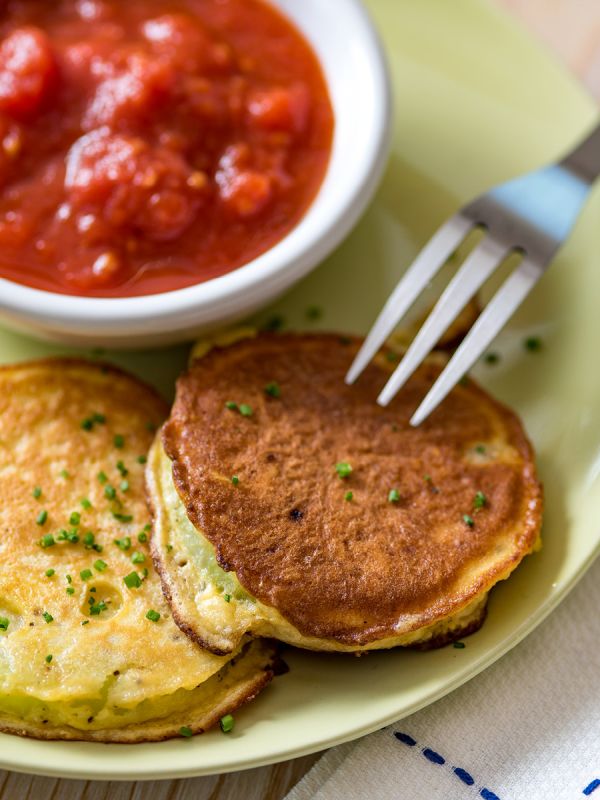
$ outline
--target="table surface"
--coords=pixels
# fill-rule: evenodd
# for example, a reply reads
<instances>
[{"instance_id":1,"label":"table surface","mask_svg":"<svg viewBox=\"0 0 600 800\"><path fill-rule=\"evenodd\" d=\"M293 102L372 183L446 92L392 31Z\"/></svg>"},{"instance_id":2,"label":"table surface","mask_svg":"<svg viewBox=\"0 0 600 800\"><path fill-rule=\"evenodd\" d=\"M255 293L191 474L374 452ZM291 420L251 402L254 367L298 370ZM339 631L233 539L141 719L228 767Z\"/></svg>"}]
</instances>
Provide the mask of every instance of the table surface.
<instances>
[{"instance_id":1,"label":"table surface","mask_svg":"<svg viewBox=\"0 0 600 800\"><path fill-rule=\"evenodd\" d=\"M54 780L0 771L0 800L129 800L193 800L281 800L319 758L320 754L310 756L271 766L232 774L185 780L129 783ZM600 3L595 0L521 0L496 0L553 50L562 61L577 74L590 91L600 100Z\"/></svg>"}]
</instances>

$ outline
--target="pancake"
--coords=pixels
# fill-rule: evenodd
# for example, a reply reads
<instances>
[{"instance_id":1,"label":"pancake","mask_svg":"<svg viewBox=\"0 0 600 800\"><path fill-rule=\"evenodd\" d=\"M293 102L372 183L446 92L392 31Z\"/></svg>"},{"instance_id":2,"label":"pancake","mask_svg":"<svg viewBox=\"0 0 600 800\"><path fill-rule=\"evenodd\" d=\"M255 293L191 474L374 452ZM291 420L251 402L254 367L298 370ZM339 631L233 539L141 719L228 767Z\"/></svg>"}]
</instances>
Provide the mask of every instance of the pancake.
<instances>
[{"instance_id":1,"label":"pancake","mask_svg":"<svg viewBox=\"0 0 600 800\"><path fill-rule=\"evenodd\" d=\"M487 594L493 585L507 576L539 542L543 501L532 450L518 418L470 380L458 386L422 426L413 429L407 421L445 364L445 358L432 355L386 410L374 402L394 365L388 354L381 354L352 388L345 385L344 376L361 342L337 335L261 335L207 352L180 378L172 414L151 449L147 471L149 498L154 518L153 555L176 621L184 631L215 653L230 653L246 634L275 637L291 644L317 650L358 651L399 646L429 647L445 644L477 629L484 619Z\"/></svg>"},{"instance_id":2,"label":"pancake","mask_svg":"<svg viewBox=\"0 0 600 800\"><path fill-rule=\"evenodd\" d=\"M153 741L180 735L181 727L200 733L258 693L273 675L274 647L267 640L239 644L230 656L220 658L197 647L174 623L149 555L149 516L145 502L144 469L145 454L168 409L155 391L115 368L73 360L54 359L0 368L0 564L0 730L39 738L123 742Z\"/></svg>"}]
</instances>

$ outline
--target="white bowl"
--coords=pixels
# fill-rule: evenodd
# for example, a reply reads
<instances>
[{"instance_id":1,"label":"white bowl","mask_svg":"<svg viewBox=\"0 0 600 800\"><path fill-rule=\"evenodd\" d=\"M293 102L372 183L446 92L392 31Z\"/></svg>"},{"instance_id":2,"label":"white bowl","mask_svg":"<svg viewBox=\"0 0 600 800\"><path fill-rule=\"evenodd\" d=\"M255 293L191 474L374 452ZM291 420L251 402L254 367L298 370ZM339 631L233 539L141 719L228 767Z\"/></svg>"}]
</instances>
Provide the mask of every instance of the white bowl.
<instances>
[{"instance_id":1,"label":"white bowl","mask_svg":"<svg viewBox=\"0 0 600 800\"><path fill-rule=\"evenodd\" d=\"M30 288L0 278L0 318L4 324L39 337L79 345L100 345L110 347L138 347L177 342L245 316L272 301L321 262L350 231L370 201L381 176L387 158L390 139L391 96L389 76L381 42L360 0L272 0L303 32L314 47L325 73L335 113L335 130L331 160L321 189L303 219L284 239L258 258L223 276L181 290L131 298L89 298L69 296Z\"/></svg>"}]
</instances>

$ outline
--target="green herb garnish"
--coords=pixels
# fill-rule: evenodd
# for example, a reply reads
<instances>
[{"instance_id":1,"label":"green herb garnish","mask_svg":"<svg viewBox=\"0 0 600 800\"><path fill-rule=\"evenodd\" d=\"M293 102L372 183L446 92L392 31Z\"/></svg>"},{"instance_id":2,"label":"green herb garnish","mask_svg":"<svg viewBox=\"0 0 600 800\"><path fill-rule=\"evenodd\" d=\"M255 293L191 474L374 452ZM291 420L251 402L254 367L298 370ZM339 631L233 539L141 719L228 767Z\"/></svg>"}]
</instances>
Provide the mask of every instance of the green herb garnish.
<instances>
[{"instance_id":1,"label":"green herb garnish","mask_svg":"<svg viewBox=\"0 0 600 800\"><path fill-rule=\"evenodd\" d=\"M106 485L104 488L104 494L107 499L115 499L116 495L116 491L114 487L111 485Z\"/></svg>"},{"instance_id":2,"label":"green herb garnish","mask_svg":"<svg viewBox=\"0 0 600 800\"><path fill-rule=\"evenodd\" d=\"M131 537L124 537L123 538L114 540L114 544L120 549L124 551L128 550L131 546Z\"/></svg>"},{"instance_id":3,"label":"green herb garnish","mask_svg":"<svg viewBox=\"0 0 600 800\"><path fill-rule=\"evenodd\" d=\"M531 352L539 352L542 348L542 340L538 337L532 336L525 339L524 344L525 349Z\"/></svg>"},{"instance_id":4,"label":"green herb garnish","mask_svg":"<svg viewBox=\"0 0 600 800\"><path fill-rule=\"evenodd\" d=\"M137 463L142 464L142 465L147 463L147 456L143 455L141 455L136 458Z\"/></svg>"},{"instance_id":5,"label":"green herb garnish","mask_svg":"<svg viewBox=\"0 0 600 800\"><path fill-rule=\"evenodd\" d=\"M238 486L240 481L238 476L237 475L233 475L235 476L232 476L231 481L234 486Z\"/></svg>"},{"instance_id":6,"label":"green herb garnish","mask_svg":"<svg viewBox=\"0 0 600 800\"><path fill-rule=\"evenodd\" d=\"M65 469L62 469L59 474L63 479L67 479L70 477L70 473Z\"/></svg>"},{"instance_id":7,"label":"green herb garnish","mask_svg":"<svg viewBox=\"0 0 600 800\"><path fill-rule=\"evenodd\" d=\"M113 517L117 520L123 523L128 523L132 521L133 521L133 516L131 515L118 512L112 512Z\"/></svg>"},{"instance_id":8,"label":"green herb garnish","mask_svg":"<svg viewBox=\"0 0 600 800\"><path fill-rule=\"evenodd\" d=\"M138 542L142 543L146 543L148 541L148 537L147 532L143 531L138 534Z\"/></svg>"},{"instance_id":9,"label":"green herb garnish","mask_svg":"<svg viewBox=\"0 0 600 800\"><path fill-rule=\"evenodd\" d=\"M193 736L193 732L190 728L186 726L182 726L179 730L180 735L185 738L189 738Z\"/></svg>"},{"instance_id":10,"label":"green herb garnish","mask_svg":"<svg viewBox=\"0 0 600 800\"><path fill-rule=\"evenodd\" d=\"M462 642L458 641L453 643L453 647L456 649L463 649L467 646Z\"/></svg>"},{"instance_id":11,"label":"green herb garnish","mask_svg":"<svg viewBox=\"0 0 600 800\"><path fill-rule=\"evenodd\" d=\"M120 484L120 490L124 493L128 491L129 491L130 486L128 481L127 480L123 480Z\"/></svg>"},{"instance_id":12,"label":"green herb garnish","mask_svg":"<svg viewBox=\"0 0 600 800\"><path fill-rule=\"evenodd\" d=\"M42 491L41 487L37 486L33 488L33 490L32 494L35 499L39 499L42 495Z\"/></svg>"},{"instance_id":13,"label":"green herb garnish","mask_svg":"<svg viewBox=\"0 0 600 800\"><path fill-rule=\"evenodd\" d=\"M75 589L72 587L70 586L66 588L66 592L68 595L72 595L75 593Z\"/></svg>"},{"instance_id":14,"label":"green herb garnish","mask_svg":"<svg viewBox=\"0 0 600 800\"><path fill-rule=\"evenodd\" d=\"M494 352L488 352L484 358L484 362L489 365L495 365L500 361L500 357L498 353Z\"/></svg>"},{"instance_id":15,"label":"green herb garnish","mask_svg":"<svg viewBox=\"0 0 600 800\"><path fill-rule=\"evenodd\" d=\"M281 397L281 389L279 385L275 382L271 382L266 385L264 390L267 395L271 397L276 399Z\"/></svg>"},{"instance_id":16,"label":"green herb garnish","mask_svg":"<svg viewBox=\"0 0 600 800\"><path fill-rule=\"evenodd\" d=\"M42 615L46 623L49 624L54 620L53 616L48 612L46 610Z\"/></svg>"},{"instance_id":17,"label":"green herb garnish","mask_svg":"<svg viewBox=\"0 0 600 800\"><path fill-rule=\"evenodd\" d=\"M221 718L220 722L220 726L223 733L228 733L232 731L234 727L234 718L230 713Z\"/></svg>"},{"instance_id":18,"label":"green herb garnish","mask_svg":"<svg viewBox=\"0 0 600 800\"><path fill-rule=\"evenodd\" d=\"M103 485L107 483L108 479L108 477L105 472L101 471L100 471L97 476L98 481Z\"/></svg>"},{"instance_id":19,"label":"green herb garnish","mask_svg":"<svg viewBox=\"0 0 600 800\"><path fill-rule=\"evenodd\" d=\"M146 618L151 621L154 622L158 622L160 618L160 613L154 610L150 609L146 614Z\"/></svg>"},{"instance_id":20,"label":"green herb garnish","mask_svg":"<svg viewBox=\"0 0 600 800\"><path fill-rule=\"evenodd\" d=\"M137 551L132 554L131 558L131 562L135 564L140 564L145 562L145 557L143 553Z\"/></svg>"},{"instance_id":21,"label":"green herb garnish","mask_svg":"<svg viewBox=\"0 0 600 800\"><path fill-rule=\"evenodd\" d=\"M238 404L232 401L228 401L225 403L225 407L229 410L238 410Z\"/></svg>"},{"instance_id":22,"label":"green herb garnish","mask_svg":"<svg viewBox=\"0 0 600 800\"><path fill-rule=\"evenodd\" d=\"M486 495L482 491L478 491L475 496L473 503L475 511L482 508L486 505L487 501Z\"/></svg>"},{"instance_id":23,"label":"green herb garnish","mask_svg":"<svg viewBox=\"0 0 600 800\"><path fill-rule=\"evenodd\" d=\"M43 526L47 520L48 516L48 512L44 509L39 512L39 513L36 518L36 523L41 526Z\"/></svg>"},{"instance_id":24,"label":"green herb garnish","mask_svg":"<svg viewBox=\"0 0 600 800\"><path fill-rule=\"evenodd\" d=\"M50 568L45 571L45 573L46 577L50 578L51 577L55 574L55 570L51 568Z\"/></svg>"},{"instance_id":25,"label":"green herb garnish","mask_svg":"<svg viewBox=\"0 0 600 800\"><path fill-rule=\"evenodd\" d=\"M69 524L75 526L79 525L81 517L79 512L73 511L75 512L72 512L69 518Z\"/></svg>"},{"instance_id":26,"label":"green herb garnish","mask_svg":"<svg viewBox=\"0 0 600 800\"><path fill-rule=\"evenodd\" d=\"M113 443L116 449L121 449L124 447L125 441L124 436L120 434L116 434L113 439Z\"/></svg>"},{"instance_id":27,"label":"green herb garnish","mask_svg":"<svg viewBox=\"0 0 600 800\"><path fill-rule=\"evenodd\" d=\"M53 656L49 654L50 655L46 655L45 660L47 664L51 663Z\"/></svg>"},{"instance_id":28,"label":"green herb garnish","mask_svg":"<svg viewBox=\"0 0 600 800\"><path fill-rule=\"evenodd\" d=\"M0 630L6 631L9 627L10 621L8 618L4 617L0 617Z\"/></svg>"},{"instance_id":29,"label":"green herb garnish","mask_svg":"<svg viewBox=\"0 0 600 800\"><path fill-rule=\"evenodd\" d=\"M388 495L388 502L393 503L398 503L400 500L400 494L397 489L391 489Z\"/></svg>"},{"instance_id":30,"label":"green herb garnish","mask_svg":"<svg viewBox=\"0 0 600 800\"><path fill-rule=\"evenodd\" d=\"M85 581L94 576L91 570L87 568L81 571L80 572L80 578Z\"/></svg>"},{"instance_id":31,"label":"green herb garnish","mask_svg":"<svg viewBox=\"0 0 600 800\"><path fill-rule=\"evenodd\" d=\"M82 498L80 502L80 505L86 510L88 510L92 508L92 504L90 500L87 498Z\"/></svg>"},{"instance_id":32,"label":"green herb garnish","mask_svg":"<svg viewBox=\"0 0 600 800\"><path fill-rule=\"evenodd\" d=\"M89 609L90 615L94 616L99 615L102 611L107 610L107 604L102 600L98 603L92 602Z\"/></svg>"},{"instance_id":33,"label":"green herb garnish","mask_svg":"<svg viewBox=\"0 0 600 800\"><path fill-rule=\"evenodd\" d=\"M240 404L239 407L239 411L241 415L245 417L249 417L253 415L253 410L251 406L247 404Z\"/></svg>"},{"instance_id":34,"label":"green herb garnish","mask_svg":"<svg viewBox=\"0 0 600 800\"><path fill-rule=\"evenodd\" d=\"M463 520L468 527L473 528L475 524L474 520L473 519L470 515L466 514L464 515L463 516Z\"/></svg>"},{"instance_id":35,"label":"green herb garnish","mask_svg":"<svg viewBox=\"0 0 600 800\"><path fill-rule=\"evenodd\" d=\"M137 572L132 572L127 575L123 579L126 586L131 589L140 587L142 582Z\"/></svg>"},{"instance_id":36,"label":"green herb garnish","mask_svg":"<svg viewBox=\"0 0 600 800\"><path fill-rule=\"evenodd\" d=\"M106 562L105 562L101 559L99 559L94 562L94 567L97 571L102 572L106 570L108 566Z\"/></svg>"},{"instance_id":37,"label":"green herb garnish","mask_svg":"<svg viewBox=\"0 0 600 800\"><path fill-rule=\"evenodd\" d=\"M228 603L231 601L231 595L227 594L224 594L223 597L224 601Z\"/></svg>"},{"instance_id":38,"label":"green herb garnish","mask_svg":"<svg viewBox=\"0 0 600 800\"><path fill-rule=\"evenodd\" d=\"M335 469L340 479L344 479L350 476L353 470L351 465L347 462L339 462L335 465Z\"/></svg>"},{"instance_id":39,"label":"green herb garnish","mask_svg":"<svg viewBox=\"0 0 600 800\"><path fill-rule=\"evenodd\" d=\"M55 537L51 534L45 534L39 541L39 545L43 548L47 548L55 545Z\"/></svg>"},{"instance_id":40,"label":"green herb garnish","mask_svg":"<svg viewBox=\"0 0 600 800\"><path fill-rule=\"evenodd\" d=\"M344 499L349 502L353 500L353 492L351 491L345 492Z\"/></svg>"}]
</instances>

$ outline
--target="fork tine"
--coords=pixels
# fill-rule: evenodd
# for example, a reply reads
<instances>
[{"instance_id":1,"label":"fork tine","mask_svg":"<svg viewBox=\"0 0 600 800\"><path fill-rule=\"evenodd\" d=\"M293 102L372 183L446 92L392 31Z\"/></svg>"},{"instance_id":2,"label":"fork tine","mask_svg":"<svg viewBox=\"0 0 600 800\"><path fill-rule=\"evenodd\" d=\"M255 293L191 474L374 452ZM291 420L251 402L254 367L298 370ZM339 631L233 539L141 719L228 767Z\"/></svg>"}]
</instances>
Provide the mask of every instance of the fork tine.
<instances>
[{"instance_id":1,"label":"fork tine","mask_svg":"<svg viewBox=\"0 0 600 800\"><path fill-rule=\"evenodd\" d=\"M480 357L536 284L544 270L526 257L496 293L459 347L456 352L411 419L410 425L419 426L443 400L457 383Z\"/></svg>"},{"instance_id":2,"label":"fork tine","mask_svg":"<svg viewBox=\"0 0 600 800\"><path fill-rule=\"evenodd\" d=\"M353 384L421 293L473 228L475 224L460 215L455 215L434 234L402 277L384 306L361 348L357 354L346 376L346 384Z\"/></svg>"},{"instance_id":3,"label":"fork tine","mask_svg":"<svg viewBox=\"0 0 600 800\"><path fill-rule=\"evenodd\" d=\"M452 279L423 325L398 366L378 397L378 404L386 407L431 351L445 331L464 307L496 269L509 252L507 247L498 243L487 235L478 245Z\"/></svg>"}]
</instances>

